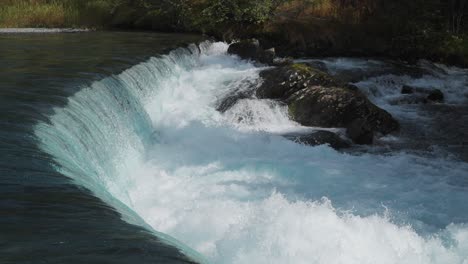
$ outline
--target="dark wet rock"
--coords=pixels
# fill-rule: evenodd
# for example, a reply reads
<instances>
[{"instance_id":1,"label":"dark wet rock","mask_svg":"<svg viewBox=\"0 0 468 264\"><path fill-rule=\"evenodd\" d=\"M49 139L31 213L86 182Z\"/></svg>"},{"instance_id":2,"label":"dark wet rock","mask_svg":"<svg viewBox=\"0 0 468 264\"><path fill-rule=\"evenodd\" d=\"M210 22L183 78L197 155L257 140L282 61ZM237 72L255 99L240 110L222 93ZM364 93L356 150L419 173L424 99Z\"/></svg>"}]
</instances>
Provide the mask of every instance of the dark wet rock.
<instances>
[{"instance_id":1,"label":"dark wet rock","mask_svg":"<svg viewBox=\"0 0 468 264\"><path fill-rule=\"evenodd\" d=\"M371 103L362 93L339 87L330 87L312 86L297 92L289 98L287 100L291 116L296 121L307 126L332 127L342 127L347 128L351 126L356 120L361 119L364 124L363 127L368 130L385 134L398 130L399 126L397 121L387 112ZM356 137L350 137L354 140Z\"/></svg>"},{"instance_id":2,"label":"dark wet rock","mask_svg":"<svg viewBox=\"0 0 468 264\"><path fill-rule=\"evenodd\" d=\"M271 49L264 50L259 52L258 57L258 61L265 64L273 64L274 60L276 56L275 49L273 48L269 48Z\"/></svg>"},{"instance_id":3,"label":"dark wet rock","mask_svg":"<svg viewBox=\"0 0 468 264\"><path fill-rule=\"evenodd\" d=\"M414 87L409 86L407 85L403 85L402 90L401 88L401 93L404 94L413 94L415 90Z\"/></svg>"},{"instance_id":4,"label":"dark wet rock","mask_svg":"<svg viewBox=\"0 0 468 264\"><path fill-rule=\"evenodd\" d=\"M323 72L328 73L328 68L324 62L322 61L308 61L303 63L313 68L319 70Z\"/></svg>"},{"instance_id":5,"label":"dark wet rock","mask_svg":"<svg viewBox=\"0 0 468 264\"><path fill-rule=\"evenodd\" d=\"M442 102L444 99L444 94L439 89L435 89L428 94L427 98L429 101L436 102Z\"/></svg>"},{"instance_id":6,"label":"dark wet rock","mask_svg":"<svg viewBox=\"0 0 468 264\"><path fill-rule=\"evenodd\" d=\"M418 104L423 104L427 103L427 100L425 95L419 94L406 94L402 96L391 100L390 101L389 103L393 105L399 105Z\"/></svg>"},{"instance_id":7,"label":"dark wet rock","mask_svg":"<svg viewBox=\"0 0 468 264\"><path fill-rule=\"evenodd\" d=\"M236 55L243 59L249 60L253 60L264 64L273 65L275 61L276 55L275 48L271 48L264 50L260 45L259 41L255 39L249 39L245 40L231 44L228 49L228 53L231 54Z\"/></svg>"},{"instance_id":8,"label":"dark wet rock","mask_svg":"<svg viewBox=\"0 0 468 264\"><path fill-rule=\"evenodd\" d=\"M366 145L373 144L374 138L374 133L373 129L365 119L356 119L349 124L346 131L348 137L353 140L354 143Z\"/></svg>"},{"instance_id":9,"label":"dark wet rock","mask_svg":"<svg viewBox=\"0 0 468 264\"><path fill-rule=\"evenodd\" d=\"M359 89L356 85L352 84L345 84L345 85L344 87L350 90L358 92L359 90Z\"/></svg>"},{"instance_id":10,"label":"dark wet rock","mask_svg":"<svg viewBox=\"0 0 468 264\"><path fill-rule=\"evenodd\" d=\"M289 135L285 135L285 137L295 142L302 144L313 146L322 145L326 144L337 150L351 147L350 143L343 139L338 135L332 132L328 131L320 130L322 131L317 131L310 134L302 135L295 135L293 134Z\"/></svg>"},{"instance_id":11,"label":"dark wet rock","mask_svg":"<svg viewBox=\"0 0 468 264\"><path fill-rule=\"evenodd\" d=\"M429 157L439 157L447 155L447 158L468 162L468 105L464 104L455 105L453 104L423 104L409 108L418 111L418 115L423 118L419 122L415 122L414 118L403 118L399 120L401 124L401 130L396 138L384 138L378 139L376 136L373 148L361 148L354 147L349 151L362 151L366 153L393 153L402 151L419 155L423 153Z\"/></svg>"},{"instance_id":12,"label":"dark wet rock","mask_svg":"<svg viewBox=\"0 0 468 264\"><path fill-rule=\"evenodd\" d=\"M394 105L407 104L425 104L429 102L442 102L444 99L444 95L439 89L431 90L426 88L409 86L410 85L403 85L401 92L403 96L393 99L390 103Z\"/></svg>"},{"instance_id":13,"label":"dark wet rock","mask_svg":"<svg viewBox=\"0 0 468 264\"><path fill-rule=\"evenodd\" d=\"M218 111L222 113L226 112L229 109L236 104L239 100L249 98L251 98L254 92L254 90L249 90L247 91L240 91L227 96L221 100L216 109Z\"/></svg>"},{"instance_id":14,"label":"dark wet rock","mask_svg":"<svg viewBox=\"0 0 468 264\"><path fill-rule=\"evenodd\" d=\"M263 84L256 90L257 98L276 99L284 102L288 105L291 118L302 125L321 127L338 127L347 128L351 139L357 143L364 144L370 144L375 133L387 134L399 129L399 124L389 113L370 102L359 90L341 83L325 73L303 64L295 64L263 71L260 75L264 80Z\"/></svg>"},{"instance_id":15,"label":"dark wet rock","mask_svg":"<svg viewBox=\"0 0 468 264\"><path fill-rule=\"evenodd\" d=\"M243 59L250 60L257 60L259 55L262 51L258 40L254 39L249 39L247 40L242 40L242 41L231 44L228 49L228 53L231 54L236 55Z\"/></svg>"},{"instance_id":16,"label":"dark wet rock","mask_svg":"<svg viewBox=\"0 0 468 264\"><path fill-rule=\"evenodd\" d=\"M258 40L254 39L245 40L231 44L228 49L228 53L231 54L236 55L243 59L256 61L265 64L275 66L282 66L292 64L293 60L290 58L280 58L276 57L276 51L274 47L271 47L267 49L263 49Z\"/></svg>"},{"instance_id":17,"label":"dark wet rock","mask_svg":"<svg viewBox=\"0 0 468 264\"><path fill-rule=\"evenodd\" d=\"M330 87L328 86L339 85L332 77L325 73L303 64L293 64L266 70L261 72L260 75L264 81L261 86L257 89L256 94L258 98L273 99L286 99L296 92L305 88L316 85Z\"/></svg>"}]
</instances>

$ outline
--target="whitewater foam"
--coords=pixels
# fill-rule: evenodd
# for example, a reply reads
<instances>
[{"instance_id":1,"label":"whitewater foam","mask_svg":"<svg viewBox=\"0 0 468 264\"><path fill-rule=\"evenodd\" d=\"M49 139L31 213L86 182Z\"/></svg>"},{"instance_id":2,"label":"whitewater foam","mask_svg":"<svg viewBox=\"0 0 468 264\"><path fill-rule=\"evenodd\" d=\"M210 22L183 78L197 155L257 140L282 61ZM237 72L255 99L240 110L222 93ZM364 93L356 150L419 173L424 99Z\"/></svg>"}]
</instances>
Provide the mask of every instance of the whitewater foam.
<instances>
[{"instance_id":1,"label":"whitewater foam","mask_svg":"<svg viewBox=\"0 0 468 264\"><path fill-rule=\"evenodd\" d=\"M39 123L35 130L42 149L54 157L60 171L91 190L99 197L118 209L129 222L151 228L175 238L202 254L212 263L468 263L468 235L466 201L468 197L466 178L467 164L440 158L428 158L402 153L395 153L386 156L366 154L354 156L337 152L327 146L307 147L287 140L276 134L304 128L288 119L286 107L272 101L248 99L240 101L224 115L216 111L216 103L229 92L258 80L259 67L226 54L227 45L223 43L204 43L200 46L176 50L165 56L153 58L122 73L96 83L71 97L66 108L57 108L49 123ZM197 258L195 253L180 243L166 238Z\"/></svg>"}]
</instances>

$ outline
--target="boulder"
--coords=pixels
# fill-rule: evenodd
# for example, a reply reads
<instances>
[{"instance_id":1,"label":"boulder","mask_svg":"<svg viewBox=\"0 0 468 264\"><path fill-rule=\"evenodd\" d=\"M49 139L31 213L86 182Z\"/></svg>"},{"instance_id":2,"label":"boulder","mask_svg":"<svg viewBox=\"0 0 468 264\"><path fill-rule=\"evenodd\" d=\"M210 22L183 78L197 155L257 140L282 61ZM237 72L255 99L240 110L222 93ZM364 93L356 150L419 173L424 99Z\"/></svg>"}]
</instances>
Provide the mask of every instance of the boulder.
<instances>
[{"instance_id":1,"label":"boulder","mask_svg":"<svg viewBox=\"0 0 468 264\"><path fill-rule=\"evenodd\" d=\"M280 100L288 105L291 118L302 125L320 127L337 127L346 128L348 135L356 144L371 144L375 133L387 134L399 129L399 124L389 113L373 104L359 90L341 83L325 73L303 64L293 64L286 66L265 70L260 74L264 81L262 85L257 89L256 94L258 98L264 98Z\"/></svg>"},{"instance_id":2,"label":"boulder","mask_svg":"<svg viewBox=\"0 0 468 264\"><path fill-rule=\"evenodd\" d=\"M218 111L222 113L226 112L229 109L236 104L239 100L249 98L251 98L254 92L253 90L248 90L244 91L239 91L229 95L221 100L218 105L216 109Z\"/></svg>"},{"instance_id":3,"label":"boulder","mask_svg":"<svg viewBox=\"0 0 468 264\"><path fill-rule=\"evenodd\" d=\"M406 85L403 85L401 92L405 96L400 98L393 100L392 104L416 104L420 103L439 102L444 102L444 94L439 89L435 89L431 90L427 88L418 87L414 87Z\"/></svg>"},{"instance_id":4,"label":"boulder","mask_svg":"<svg viewBox=\"0 0 468 264\"><path fill-rule=\"evenodd\" d=\"M284 66L265 70L260 73L260 76L263 80L262 85L257 89L256 94L258 98L277 99L286 99L296 92L311 86L317 85L329 87L330 86L337 86L338 84L331 76L321 71L315 69L304 64L292 64Z\"/></svg>"},{"instance_id":5,"label":"boulder","mask_svg":"<svg viewBox=\"0 0 468 264\"><path fill-rule=\"evenodd\" d=\"M273 64L274 60L276 56L275 50L274 48L270 48L270 49L260 51L258 55L258 61L265 64L269 64L269 65Z\"/></svg>"},{"instance_id":6,"label":"boulder","mask_svg":"<svg viewBox=\"0 0 468 264\"><path fill-rule=\"evenodd\" d=\"M327 65L323 61L319 61L317 60L315 61L310 61L304 62L305 65L310 66L310 67L329 74Z\"/></svg>"},{"instance_id":7,"label":"boulder","mask_svg":"<svg viewBox=\"0 0 468 264\"><path fill-rule=\"evenodd\" d=\"M413 94L415 90L413 87L407 85L403 85L401 90L401 94Z\"/></svg>"},{"instance_id":8,"label":"boulder","mask_svg":"<svg viewBox=\"0 0 468 264\"><path fill-rule=\"evenodd\" d=\"M440 102L444 101L444 94L439 89L435 89L428 94L427 98L429 101L436 102Z\"/></svg>"},{"instance_id":9,"label":"boulder","mask_svg":"<svg viewBox=\"0 0 468 264\"><path fill-rule=\"evenodd\" d=\"M284 59L276 58L276 53L275 48L271 48L264 50L260 45L258 40L254 39L245 40L231 44L228 49L228 54L236 55L243 59L249 60L253 60L265 64L272 65L285 64L290 63L290 60Z\"/></svg>"},{"instance_id":10,"label":"boulder","mask_svg":"<svg viewBox=\"0 0 468 264\"><path fill-rule=\"evenodd\" d=\"M352 139L356 144L360 144L367 145L372 144L374 140L374 132L370 126L368 124L365 119L356 119L348 125L346 132L348 137Z\"/></svg>"},{"instance_id":11,"label":"boulder","mask_svg":"<svg viewBox=\"0 0 468 264\"><path fill-rule=\"evenodd\" d=\"M405 94L399 97L394 98L389 101L390 104L395 105L415 104L423 104L427 103L427 99L426 99L425 95L417 93L415 94Z\"/></svg>"},{"instance_id":12,"label":"boulder","mask_svg":"<svg viewBox=\"0 0 468 264\"><path fill-rule=\"evenodd\" d=\"M352 145L346 141L336 134L330 131L320 130L321 131L316 131L310 134L302 135L295 134L285 135L285 137L297 143L311 146L324 145L328 145L333 148L338 150L348 148Z\"/></svg>"},{"instance_id":13,"label":"boulder","mask_svg":"<svg viewBox=\"0 0 468 264\"><path fill-rule=\"evenodd\" d=\"M233 43L229 46L228 51L229 54L236 55L243 59L250 60L255 60L257 59L260 52L262 51L260 47L259 41L255 39L247 39L249 40L244 40L239 42Z\"/></svg>"}]
</instances>

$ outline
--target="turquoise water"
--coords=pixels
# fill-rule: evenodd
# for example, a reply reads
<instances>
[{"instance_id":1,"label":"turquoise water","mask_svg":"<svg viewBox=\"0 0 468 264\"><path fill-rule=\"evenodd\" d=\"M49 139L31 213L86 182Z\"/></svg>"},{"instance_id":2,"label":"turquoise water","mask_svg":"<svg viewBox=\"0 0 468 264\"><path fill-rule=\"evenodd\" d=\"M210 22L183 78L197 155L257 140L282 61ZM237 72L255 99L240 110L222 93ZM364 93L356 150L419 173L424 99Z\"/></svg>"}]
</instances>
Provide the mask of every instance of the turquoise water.
<instances>
[{"instance_id":1,"label":"turquoise water","mask_svg":"<svg viewBox=\"0 0 468 264\"><path fill-rule=\"evenodd\" d=\"M39 148L40 142L34 130L38 123L47 122L56 109L66 107L72 96L90 84L113 74L117 74L128 68L159 54L163 54L179 46L200 40L199 36L144 33L90 32L77 34L0 34L0 220L0 263L181 263L190 262L178 250L163 243L149 230L122 222L120 213L73 180L87 175L75 174L70 178L60 172L53 157ZM68 127L73 130L75 125L71 122Z\"/></svg>"}]
</instances>

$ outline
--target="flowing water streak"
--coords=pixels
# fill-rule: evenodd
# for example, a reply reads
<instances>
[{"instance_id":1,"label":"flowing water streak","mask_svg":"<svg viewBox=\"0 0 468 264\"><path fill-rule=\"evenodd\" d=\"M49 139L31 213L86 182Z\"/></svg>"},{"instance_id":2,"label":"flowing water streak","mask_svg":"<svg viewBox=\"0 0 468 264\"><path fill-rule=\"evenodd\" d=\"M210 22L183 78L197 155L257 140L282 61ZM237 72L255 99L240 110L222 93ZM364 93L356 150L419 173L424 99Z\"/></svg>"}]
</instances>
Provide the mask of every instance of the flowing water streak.
<instances>
[{"instance_id":1,"label":"flowing water streak","mask_svg":"<svg viewBox=\"0 0 468 264\"><path fill-rule=\"evenodd\" d=\"M468 263L468 229L464 223L468 216L464 213L467 187L459 184L468 168L467 164L439 159L432 160L403 153L387 156L362 155L355 156L339 153L325 146L311 148L290 142L271 132L304 130L286 117L285 108L275 103L256 100L243 100L224 115L215 110L219 98L233 90L256 81L259 69L251 64L225 54L226 45L222 43L204 43L198 48L180 49L136 66L117 76L110 77L83 89L72 97L65 108L56 109L49 123L39 123L35 130L43 150L55 157L58 170L92 191L99 197L119 210L127 221L160 231L157 235L181 247L183 251L196 257L196 253L165 235L173 236L204 255L211 263ZM463 220L457 224L449 224L458 218ZM245 117L245 107L250 113Z\"/></svg>"}]
</instances>

